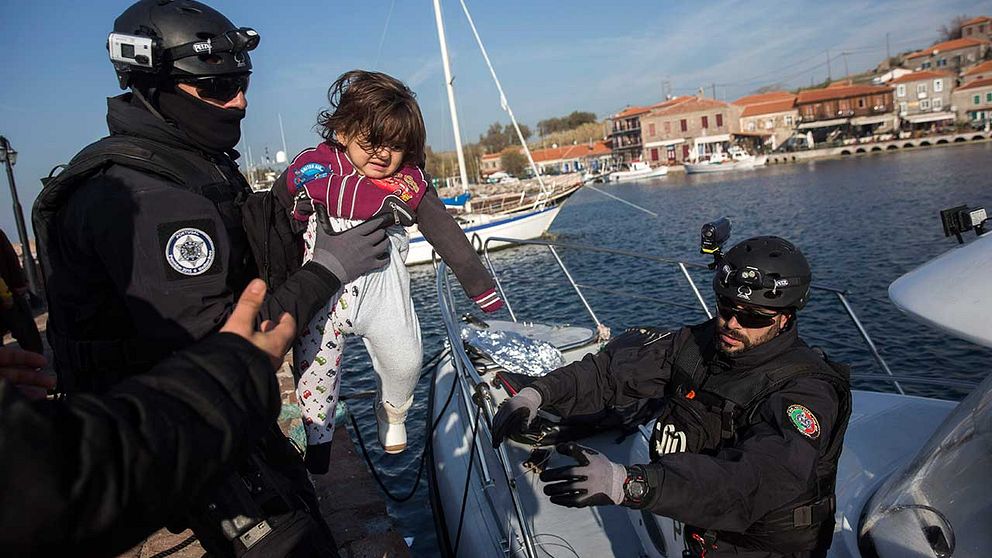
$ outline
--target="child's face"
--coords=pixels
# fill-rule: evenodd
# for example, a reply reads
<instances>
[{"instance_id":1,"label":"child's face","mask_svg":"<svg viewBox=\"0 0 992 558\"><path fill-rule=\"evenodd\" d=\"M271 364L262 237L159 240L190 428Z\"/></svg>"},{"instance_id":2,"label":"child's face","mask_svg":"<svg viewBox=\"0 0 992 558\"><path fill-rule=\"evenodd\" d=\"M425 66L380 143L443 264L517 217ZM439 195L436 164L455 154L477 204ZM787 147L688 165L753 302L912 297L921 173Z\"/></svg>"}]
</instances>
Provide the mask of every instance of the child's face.
<instances>
[{"instance_id":1,"label":"child's face","mask_svg":"<svg viewBox=\"0 0 992 558\"><path fill-rule=\"evenodd\" d=\"M350 138L339 133L338 140L345 147L347 155L358 172L369 178L377 179L389 177L395 173L401 166L405 153L401 147L381 147L375 152L366 140L366 136L362 135Z\"/></svg>"}]
</instances>

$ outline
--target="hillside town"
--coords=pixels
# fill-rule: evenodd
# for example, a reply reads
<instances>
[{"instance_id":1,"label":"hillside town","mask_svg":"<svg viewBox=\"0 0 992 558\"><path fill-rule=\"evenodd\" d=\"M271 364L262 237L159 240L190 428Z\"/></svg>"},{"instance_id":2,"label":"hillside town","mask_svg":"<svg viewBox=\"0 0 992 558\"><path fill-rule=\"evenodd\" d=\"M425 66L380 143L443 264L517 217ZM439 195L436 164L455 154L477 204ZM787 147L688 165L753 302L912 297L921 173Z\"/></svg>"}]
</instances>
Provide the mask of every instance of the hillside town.
<instances>
[{"instance_id":1,"label":"hillside town","mask_svg":"<svg viewBox=\"0 0 992 558\"><path fill-rule=\"evenodd\" d=\"M960 22L959 38L941 41L929 47L885 59L874 70L798 91L769 91L748 95L729 102L704 96L702 88L697 95L671 96L648 106L628 106L605 119L604 139L532 149L532 158L543 175L585 171L594 174L640 162L677 169L683 164L704 161L737 145L753 154L794 153L840 148L836 153L854 153L842 147L915 139L963 131L990 131L992 112L992 16L979 16ZM501 152L482 154L478 165L482 177L503 177L506 151L517 151L520 147L509 147ZM904 146L930 145L926 140Z\"/></svg>"}]
</instances>

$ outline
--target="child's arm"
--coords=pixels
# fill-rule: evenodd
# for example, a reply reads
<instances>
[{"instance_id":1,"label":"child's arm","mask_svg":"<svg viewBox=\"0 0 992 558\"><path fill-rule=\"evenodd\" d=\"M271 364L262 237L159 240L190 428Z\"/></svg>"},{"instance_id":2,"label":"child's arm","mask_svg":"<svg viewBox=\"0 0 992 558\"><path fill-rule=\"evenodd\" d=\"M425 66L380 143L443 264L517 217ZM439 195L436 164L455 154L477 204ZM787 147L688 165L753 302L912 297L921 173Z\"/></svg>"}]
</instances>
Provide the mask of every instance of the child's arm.
<instances>
[{"instance_id":1,"label":"child's arm","mask_svg":"<svg viewBox=\"0 0 992 558\"><path fill-rule=\"evenodd\" d=\"M449 265L466 292L480 307L485 313L492 313L502 308L503 303L495 287L494 279L481 261L465 234L445 208L433 188L429 188L417 208L419 230L431 244L440 257Z\"/></svg>"}]
</instances>

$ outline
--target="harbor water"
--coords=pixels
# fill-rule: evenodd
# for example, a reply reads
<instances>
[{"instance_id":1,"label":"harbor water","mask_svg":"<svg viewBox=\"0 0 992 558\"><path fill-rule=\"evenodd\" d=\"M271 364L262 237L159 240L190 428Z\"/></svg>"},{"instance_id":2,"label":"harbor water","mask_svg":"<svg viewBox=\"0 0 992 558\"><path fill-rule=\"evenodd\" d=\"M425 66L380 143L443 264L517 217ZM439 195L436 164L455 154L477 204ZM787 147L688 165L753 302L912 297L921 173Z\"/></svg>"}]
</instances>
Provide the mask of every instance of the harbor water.
<instances>
[{"instance_id":1,"label":"harbor water","mask_svg":"<svg viewBox=\"0 0 992 558\"><path fill-rule=\"evenodd\" d=\"M732 243L755 235L774 234L791 240L803 250L813 267L814 284L845 289L851 304L895 375L978 381L992 369L992 352L943 335L905 317L886 298L890 281L957 244L953 238L944 238L938 216L939 210L963 204L992 208L992 143L987 143L818 161L723 174L685 176L676 174L642 183L596 186L660 215L655 218L586 188L567 202L549 233L558 242L615 248L698 263L708 263L697 249L701 224L725 215L733 220ZM610 255L563 249L560 253L600 320L618 334L625 327L648 325L672 328L706 319L678 268ZM492 258L519 319L588 325L592 323L546 247L530 246L496 252ZM800 317L800 334L811 344L823 347L832 358L851 364L858 375L883 374L834 296L818 290ZM411 442L405 454L386 457L378 447L370 400L349 401L378 470L394 494L406 494L415 479L423 446L429 380L423 379L417 389L417 400L407 423ZM414 556L438 556L425 473L413 498L401 504L388 503L402 535L413 538ZM424 335L425 359L440 349L444 338L435 295L434 270L428 265L411 269L414 296ZM361 343L352 339L346 351L342 394L374 389L374 377ZM904 384L908 394L960 399L967 392L957 387ZM692 272L706 300L712 304L709 272ZM855 388L892 389L886 381L858 380ZM991 280L986 277L959 277L960 282ZM461 310L483 315L466 301ZM955 288L934 284L934 291ZM621 293L635 293L639 298L624 297ZM504 309L498 317L509 319Z\"/></svg>"}]
</instances>

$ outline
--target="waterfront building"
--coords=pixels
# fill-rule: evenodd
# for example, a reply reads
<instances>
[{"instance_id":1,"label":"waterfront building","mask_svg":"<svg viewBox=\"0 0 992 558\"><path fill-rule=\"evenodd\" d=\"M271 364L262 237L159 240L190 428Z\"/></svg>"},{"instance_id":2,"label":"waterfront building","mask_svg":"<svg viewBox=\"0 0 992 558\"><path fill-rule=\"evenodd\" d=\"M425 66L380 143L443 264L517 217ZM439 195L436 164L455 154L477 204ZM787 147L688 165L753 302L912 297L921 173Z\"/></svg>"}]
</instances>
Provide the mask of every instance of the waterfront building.
<instances>
[{"instance_id":1,"label":"waterfront building","mask_svg":"<svg viewBox=\"0 0 992 558\"><path fill-rule=\"evenodd\" d=\"M483 154L480 159L480 172L483 177L484 178L497 172L503 171L501 163L502 152L494 153Z\"/></svg>"},{"instance_id":2,"label":"waterfront building","mask_svg":"<svg viewBox=\"0 0 992 558\"><path fill-rule=\"evenodd\" d=\"M726 152L735 134L739 131L741 107L725 102L698 96L683 96L667 100L651 107L647 113L641 116L643 143L643 159L654 165L661 164L680 164L704 159L716 151Z\"/></svg>"},{"instance_id":3,"label":"waterfront building","mask_svg":"<svg viewBox=\"0 0 992 558\"><path fill-rule=\"evenodd\" d=\"M860 138L893 131L897 128L897 116L894 112L893 97L893 88L888 86L860 85L851 85L841 82L824 88L799 91L796 101L800 122L796 129L810 136L814 143L838 140L851 137Z\"/></svg>"},{"instance_id":4,"label":"waterfront building","mask_svg":"<svg viewBox=\"0 0 992 558\"><path fill-rule=\"evenodd\" d=\"M549 148L531 149L531 155L542 175L549 174L560 174L589 171L594 172L600 172L610 167L612 152L609 142L602 140L591 142L579 143L563 146L553 145ZM480 162L480 171L484 179L498 172L505 172L501 163L502 155L508 151L524 152L519 146L510 146L499 153L482 155Z\"/></svg>"},{"instance_id":5,"label":"waterfront building","mask_svg":"<svg viewBox=\"0 0 992 558\"><path fill-rule=\"evenodd\" d=\"M746 96L736 100L731 103L741 108L739 135L754 135L767 149L774 150L794 134L796 125L798 121L798 111L795 106L796 94L784 91L778 91Z\"/></svg>"},{"instance_id":6,"label":"waterfront building","mask_svg":"<svg viewBox=\"0 0 992 558\"><path fill-rule=\"evenodd\" d=\"M615 166L633 161L640 160L642 153L641 117L650 110L646 107L628 107L608 119L609 138L612 148L612 159Z\"/></svg>"},{"instance_id":7,"label":"waterfront building","mask_svg":"<svg viewBox=\"0 0 992 558\"><path fill-rule=\"evenodd\" d=\"M988 16L979 16L963 22L961 29L961 34L962 38L975 38L979 39L992 40L992 19Z\"/></svg>"},{"instance_id":8,"label":"waterfront building","mask_svg":"<svg viewBox=\"0 0 992 558\"><path fill-rule=\"evenodd\" d=\"M957 73L963 68L973 65L984 60L990 49L990 42L986 39L967 37L938 43L928 48L906 56L904 63L909 69L918 70L948 70Z\"/></svg>"},{"instance_id":9,"label":"waterfront building","mask_svg":"<svg viewBox=\"0 0 992 558\"><path fill-rule=\"evenodd\" d=\"M989 60L974 66L962 73L962 83L964 84L976 80L992 77L992 60Z\"/></svg>"},{"instance_id":10,"label":"waterfront building","mask_svg":"<svg viewBox=\"0 0 992 558\"><path fill-rule=\"evenodd\" d=\"M959 121L970 124L977 129L988 129L992 120L992 77L972 81L960 86L952 95L952 102L955 107Z\"/></svg>"},{"instance_id":11,"label":"waterfront building","mask_svg":"<svg viewBox=\"0 0 992 558\"><path fill-rule=\"evenodd\" d=\"M912 70L899 67L895 67L887 70L886 72L873 78L871 83L878 85L885 84L904 75L912 73Z\"/></svg>"},{"instance_id":12,"label":"waterfront building","mask_svg":"<svg viewBox=\"0 0 992 558\"><path fill-rule=\"evenodd\" d=\"M952 93L956 84L956 76L950 72L926 70L904 75L889 82L890 86L894 87L894 99L903 130L912 131L924 129L931 130L953 123L956 114L952 111Z\"/></svg>"}]
</instances>

